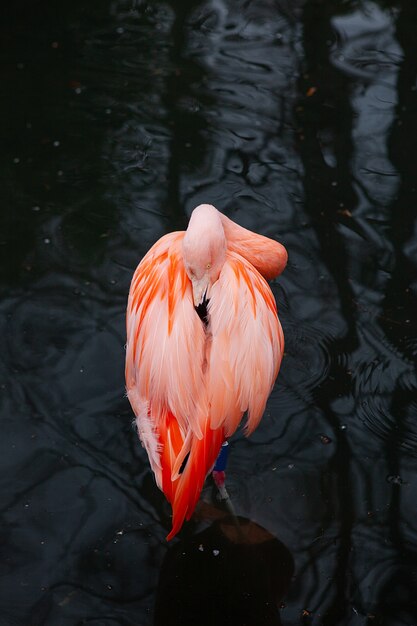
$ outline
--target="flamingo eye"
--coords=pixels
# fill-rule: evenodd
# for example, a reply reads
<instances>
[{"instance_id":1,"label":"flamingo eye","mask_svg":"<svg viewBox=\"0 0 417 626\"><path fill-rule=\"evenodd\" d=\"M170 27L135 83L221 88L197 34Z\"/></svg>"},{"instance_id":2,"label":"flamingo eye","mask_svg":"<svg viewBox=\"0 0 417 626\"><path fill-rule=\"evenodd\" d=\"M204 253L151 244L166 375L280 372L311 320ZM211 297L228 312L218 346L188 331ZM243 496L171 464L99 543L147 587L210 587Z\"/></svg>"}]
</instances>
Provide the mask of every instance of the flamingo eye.
<instances>
[{"instance_id":1,"label":"flamingo eye","mask_svg":"<svg viewBox=\"0 0 417 626\"><path fill-rule=\"evenodd\" d=\"M211 263L207 263L206 268L207 269L211 269L212 265Z\"/></svg>"}]
</instances>

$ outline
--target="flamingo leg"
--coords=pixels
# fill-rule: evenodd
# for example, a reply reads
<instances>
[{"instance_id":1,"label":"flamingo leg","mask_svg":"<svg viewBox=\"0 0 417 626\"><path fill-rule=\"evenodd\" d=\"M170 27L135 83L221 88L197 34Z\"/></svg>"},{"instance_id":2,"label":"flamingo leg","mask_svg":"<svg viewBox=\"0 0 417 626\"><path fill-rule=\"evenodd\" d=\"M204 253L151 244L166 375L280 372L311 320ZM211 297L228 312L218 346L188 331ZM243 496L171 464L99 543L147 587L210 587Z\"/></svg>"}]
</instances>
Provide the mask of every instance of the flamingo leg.
<instances>
[{"instance_id":1,"label":"flamingo leg","mask_svg":"<svg viewBox=\"0 0 417 626\"><path fill-rule=\"evenodd\" d=\"M220 498L221 500L225 500L229 499L225 485L226 474L225 473L229 452L229 444L226 440L222 445L218 456L212 472L213 479L219 492Z\"/></svg>"},{"instance_id":2,"label":"flamingo leg","mask_svg":"<svg viewBox=\"0 0 417 626\"><path fill-rule=\"evenodd\" d=\"M241 526L232 501L230 496L226 488L225 483L226 475L225 471L227 463L229 451L229 445L226 440L223 444L211 474L218 491L218 498L233 520L236 527L238 536L242 542L244 539Z\"/></svg>"},{"instance_id":3,"label":"flamingo leg","mask_svg":"<svg viewBox=\"0 0 417 626\"><path fill-rule=\"evenodd\" d=\"M234 508L225 485L226 476L226 472L225 472L227 464L229 452L229 444L226 440L222 445L222 446L213 469L212 472L212 476L219 493L219 498L225 505L231 514L235 515Z\"/></svg>"}]
</instances>

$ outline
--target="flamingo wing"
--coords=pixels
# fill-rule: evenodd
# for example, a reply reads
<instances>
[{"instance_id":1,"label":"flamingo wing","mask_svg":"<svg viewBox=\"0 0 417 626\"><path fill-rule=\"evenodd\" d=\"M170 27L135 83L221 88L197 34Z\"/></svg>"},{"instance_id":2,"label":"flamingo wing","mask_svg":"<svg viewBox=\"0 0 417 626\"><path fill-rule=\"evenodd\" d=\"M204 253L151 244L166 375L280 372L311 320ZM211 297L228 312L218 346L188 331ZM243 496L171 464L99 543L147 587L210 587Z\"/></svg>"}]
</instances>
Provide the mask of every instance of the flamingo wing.
<instances>
[{"instance_id":1,"label":"flamingo wing","mask_svg":"<svg viewBox=\"0 0 417 626\"><path fill-rule=\"evenodd\" d=\"M211 427L215 429L222 425L226 436L230 436L236 429L244 412L248 410L247 434L251 433L257 426L262 416L266 402L278 373L284 348L283 332L277 314L276 304L269 285L257 270L239 254L229 251L227 260L223 268L218 281L212 287L209 307L212 341L210 353L209 392Z\"/></svg>"},{"instance_id":2,"label":"flamingo wing","mask_svg":"<svg viewBox=\"0 0 417 626\"><path fill-rule=\"evenodd\" d=\"M139 436L147 452L158 485L173 506L173 528L168 538L174 536L181 526L185 518L189 519L195 507L208 471L214 463L224 439L223 427L212 430L209 425L206 387L204 383L207 355L207 346L205 329L194 308L191 284L186 274L182 258L181 243L184 233L167 234L153 246L138 266L132 280L127 309L126 382L127 394L135 414Z\"/></svg>"}]
</instances>

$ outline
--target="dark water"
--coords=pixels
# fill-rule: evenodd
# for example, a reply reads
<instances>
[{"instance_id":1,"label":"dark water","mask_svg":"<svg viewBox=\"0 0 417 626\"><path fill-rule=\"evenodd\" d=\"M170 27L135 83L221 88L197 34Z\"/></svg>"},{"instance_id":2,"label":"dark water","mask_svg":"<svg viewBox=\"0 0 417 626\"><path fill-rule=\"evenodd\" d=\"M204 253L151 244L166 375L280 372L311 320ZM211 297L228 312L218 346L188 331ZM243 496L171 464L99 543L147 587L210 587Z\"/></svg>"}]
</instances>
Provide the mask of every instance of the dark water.
<instances>
[{"instance_id":1,"label":"dark water","mask_svg":"<svg viewBox=\"0 0 417 626\"><path fill-rule=\"evenodd\" d=\"M1 8L1 264L1 547L0 622L2 626L140 626L180 624L298 625L417 626L417 220L417 2L277 0L179 2L17 0ZM228 481L234 507L251 533L243 544L206 493L198 516L169 547L164 538L169 527L168 507L154 484L145 455L131 426L132 414L124 393L124 311L132 271L149 246L164 233L183 226L193 207L203 201L212 203L241 224L284 242L289 251L289 267L273 287L286 337L286 355L261 426L249 441L240 434L233 438Z\"/></svg>"}]
</instances>

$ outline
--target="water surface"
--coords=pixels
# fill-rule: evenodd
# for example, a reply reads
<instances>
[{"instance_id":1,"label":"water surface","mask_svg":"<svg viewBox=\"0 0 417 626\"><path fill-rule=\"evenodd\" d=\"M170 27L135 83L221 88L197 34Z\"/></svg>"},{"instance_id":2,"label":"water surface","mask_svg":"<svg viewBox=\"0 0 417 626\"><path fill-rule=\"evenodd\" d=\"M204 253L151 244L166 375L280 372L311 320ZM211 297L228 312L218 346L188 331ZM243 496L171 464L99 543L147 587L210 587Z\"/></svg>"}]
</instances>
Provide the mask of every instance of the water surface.
<instances>
[{"instance_id":1,"label":"water surface","mask_svg":"<svg viewBox=\"0 0 417 626\"><path fill-rule=\"evenodd\" d=\"M261 597L249 574L242 583L245 562L267 577L257 624L417 626L417 467L416 176L417 150L417 9L414 0L391 2L251 0L65 2L27 0L8 7L0 26L2 39L1 164L3 207L0 216L2 269L0 386L2 394L1 479L2 548L0 598L0 623L6 626L153 625L172 602L172 625L179 613L196 625L219 606L209 582L222 574L231 600L244 589L249 607ZM193 208L202 201L213 203L238 223L281 241L289 251L289 267L273 286L286 338L285 358L260 427L248 441L239 432L230 443L229 488L236 511L253 531L247 545L232 537L207 488L198 518L168 547L169 509L155 486L147 460L131 425L133 415L124 394L124 314L131 275L144 252L164 233L184 227ZM225 558L224 565L209 578L196 550L205 558ZM183 574L181 609L168 592ZM264 540L274 558L265 559ZM199 597L199 615L191 598ZM213 614L213 626L223 623Z\"/></svg>"}]
</instances>

